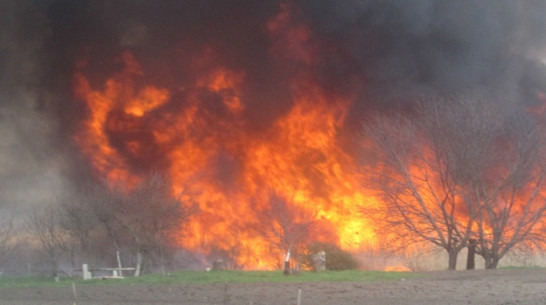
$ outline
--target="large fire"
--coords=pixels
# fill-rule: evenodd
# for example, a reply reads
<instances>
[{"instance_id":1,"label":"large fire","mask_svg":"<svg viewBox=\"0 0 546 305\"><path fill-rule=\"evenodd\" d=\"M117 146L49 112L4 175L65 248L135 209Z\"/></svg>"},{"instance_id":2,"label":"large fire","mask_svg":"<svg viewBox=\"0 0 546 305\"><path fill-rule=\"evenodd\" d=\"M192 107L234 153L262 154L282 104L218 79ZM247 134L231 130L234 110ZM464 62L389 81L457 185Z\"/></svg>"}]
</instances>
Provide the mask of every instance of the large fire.
<instances>
[{"instance_id":1,"label":"large fire","mask_svg":"<svg viewBox=\"0 0 546 305\"><path fill-rule=\"evenodd\" d=\"M314 229L313 240L331 242L350 250L368 249L376 244L376 234L371 223L357 212L358 207L367 204L374 204L360 185L361 180L353 157L342 150L338 137L351 102L348 98L324 92L305 71L298 74L291 82L291 109L264 130L254 130L243 114L247 103L241 93L245 83L245 71L234 71L222 66L209 67L210 57L219 50L207 49L194 60L196 66L208 66L202 71L198 71L193 79L180 85L184 97L182 101L175 99L176 93L146 82L146 75L135 56L125 51L120 58L124 68L107 80L102 88L94 88L81 68L76 72L75 93L88 104L88 117L82 124L76 140L98 174L114 185L135 185L149 169L158 170L171 179L172 194L185 203L197 203L200 211L189 220L189 231L180 239L181 246L206 253L215 249L230 252L236 251L237 264L247 268L272 268L282 254L253 229L274 195L283 198L291 208L304 211L320 226ZM304 25L291 25L288 7L283 7L280 14L266 25L274 39L283 40L287 45L275 45L271 53L280 56L287 53L293 58L311 66L313 60L312 43L309 32ZM216 113L204 110L212 100Z\"/></svg>"},{"instance_id":2,"label":"large fire","mask_svg":"<svg viewBox=\"0 0 546 305\"><path fill-rule=\"evenodd\" d=\"M166 67L164 59L159 60L165 69L184 69L183 78L166 79L161 72L150 76L148 70L155 62L138 50L126 50L118 55L116 66L108 76L100 78L87 68L89 64L86 57L76 66L74 94L86 104L86 118L80 124L75 138L97 175L114 187L131 188L154 170L169 178L172 195L188 206L199 206L198 212L189 219L187 231L179 239L180 246L203 253L222 251L231 255L242 268L265 269L276 266L285 251L257 230L264 222L274 222L279 220L268 219L273 204L280 198L292 213L294 222L314 222L308 242L329 242L351 251L375 249L379 246L380 232L374 231L381 226L358 211L384 206L363 185L364 180L355 156L346 141L346 126L358 93L329 91L315 72L328 52L336 47L314 38L313 32L304 22L296 21L297 9L284 2L277 14L262 25L270 41L267 60L280 63L283 77L267 79L276 82L273 88L284 87L287 93L275 95L283 109L259 126L255 123L261 119L252 116L256 108L256 88L248 95L251 73L220 56L223 50L204 43L187 52L177 50L172 53L184 57L183 63ZM414 160L418 166L410 170L417 184L424 183L435 170L429 168L427 144L423 144L422 154ZM422 185L424 195L431 198L444 191L438 185ZM454 214L464 223L467 211L462 210ZM358 76L360 85L366 76ZM349 82L350 76L342 79Z\"/></svg>"}]
</instances>

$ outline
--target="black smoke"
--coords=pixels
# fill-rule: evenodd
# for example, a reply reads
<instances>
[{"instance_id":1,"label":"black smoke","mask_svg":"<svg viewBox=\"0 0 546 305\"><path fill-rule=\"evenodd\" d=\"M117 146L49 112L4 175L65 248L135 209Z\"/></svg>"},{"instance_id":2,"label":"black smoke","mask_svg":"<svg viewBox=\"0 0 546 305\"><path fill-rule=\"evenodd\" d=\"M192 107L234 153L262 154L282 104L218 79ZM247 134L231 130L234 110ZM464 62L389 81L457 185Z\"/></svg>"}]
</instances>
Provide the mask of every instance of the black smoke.
<instances>
[{"instance_id":1,"label":"black smoke","mask_svg":"<svg viewBox=\"0 0 546 305\"><path fill-rule=\"evenodd\" d=\"M446 96L475 90L484 91L494 97L525 106L537 103L536 93L546 90L542 59L546 58L546 21L542 14L546 9L546 1L478 0L455 1L441 0L349 0L345 1L323 0L240 0L236 1L206 0L199 1L179 0L158 1L130 0L120 1L25 0L1 2L0 87L0 121L2 140L0 163L5 165L0 173L0 205L39 200L39 195L21 200L19 194L30 188L39 194L51 188L62 188L62 181L52 186L42 182L72 179L89 174L74 142L73 135L87 110L72 92L73 74L78 62L86 58L88 63L84 71L95 88L100 88L106 79L123 68L118 56L125 51L131 51L142 65L149 82L176 92L176 88L192 81L196 68L191 63L208 49L215 50L213 62L245 73L245 115L252 129L267 128L275 119L290 109L290 80L303 68L328 92L356 97L346 125L357 126L364 113L377 109L394 109L393 105L409 104L423 95ZM293 23L307 26L316 59L311 65L273 56L271 51L275 44L267 30L267 22L279 14L284 4L289 4ZM185 95L174 93L172 108L183 107ZM222 113L210 102L210 114Z\"/></svg>"}]
</instances>

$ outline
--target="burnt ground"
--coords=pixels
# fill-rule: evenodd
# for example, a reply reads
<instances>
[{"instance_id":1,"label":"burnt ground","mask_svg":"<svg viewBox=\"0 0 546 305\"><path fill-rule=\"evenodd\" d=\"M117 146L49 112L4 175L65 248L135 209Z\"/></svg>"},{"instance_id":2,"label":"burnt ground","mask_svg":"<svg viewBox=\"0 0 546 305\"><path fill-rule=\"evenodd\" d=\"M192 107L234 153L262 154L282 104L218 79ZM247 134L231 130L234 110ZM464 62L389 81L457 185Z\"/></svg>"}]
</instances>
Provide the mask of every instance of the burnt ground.
<instances>
[{"instance_id":1,"label":"burnt ground","mask_svg":"<svg viewBox=\"0 0 546 305\"><path fill-rule=\"evenodd\" d=\"M0 289L0 304L15 305L46 305L71 304L84 305L107 304L117 305L126 304L156 304L160 305L177 304L297 304L298 289L301 289L301 305L320 304L435 304L546 304L546 269L504 269L500 270L483 270L450 272L446 271L425 273L424 277L405 279L396 281L364 282L273 283L229 284L144 284L76 285L78 297L75 303L72 287L62 287L4 288Z\"/></svg>"}]
</instances>

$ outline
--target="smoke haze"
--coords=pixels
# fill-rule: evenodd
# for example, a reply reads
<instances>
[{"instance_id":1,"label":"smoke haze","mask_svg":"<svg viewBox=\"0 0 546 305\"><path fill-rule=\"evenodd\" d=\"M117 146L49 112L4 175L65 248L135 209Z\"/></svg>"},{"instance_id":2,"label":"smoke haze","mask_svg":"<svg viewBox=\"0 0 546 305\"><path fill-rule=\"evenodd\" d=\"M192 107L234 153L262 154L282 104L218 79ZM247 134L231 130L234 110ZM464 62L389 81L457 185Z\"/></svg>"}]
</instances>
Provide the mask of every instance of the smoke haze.
<instances>
[{"instance_id":1,"label":"smoke haze","mask_svg":"<svg viewBox=\"0 0 546 305\"><path fill-rule=\"evenodd\" d=\"M368 0L335 1L331 0L257 1L99 1L37 0L33 1L1 1L0 6L0 154L0 207L15 207L39 204L67 191L71 182L90 176L89 166L74 143L74 134L87 111L73 92L73 74L79 64L87 62L83 69L93 87L100 88L107 78L123 69L119 54L127 50L131 51L146 71L147 81L170 90L177 101L170 110L184 108L187 99L180 87L189 83L197 69L207 69L207 65L196 67L196 59L209 56L211 63L219 63L235 71L245 71L244 97L248 103L243 115L252 130L263 130L291 108L289 80L303 68L327 91L351 97L354 101L345 124L350 139L366 113L375 110L388 111L401 104L409 104L422 95L442 96L477 90L484 91L494 97L523 106L537 104L536 93L546 89L546 84L542 64L546 39L546 21L542 14L546 9L546 1L457 1L423 0L402 1ZM309 35L303 46L295 44L286 37L268 34L268 22L278 15L283 5L291 7L291 26L307 30ZM217 103L209 102L202 111L211 116L227 117ZM223 180L230 180L231 163L220 160ZM304 47L311 52L294 56L294 51Z\"/></svg>"}]
</instances>

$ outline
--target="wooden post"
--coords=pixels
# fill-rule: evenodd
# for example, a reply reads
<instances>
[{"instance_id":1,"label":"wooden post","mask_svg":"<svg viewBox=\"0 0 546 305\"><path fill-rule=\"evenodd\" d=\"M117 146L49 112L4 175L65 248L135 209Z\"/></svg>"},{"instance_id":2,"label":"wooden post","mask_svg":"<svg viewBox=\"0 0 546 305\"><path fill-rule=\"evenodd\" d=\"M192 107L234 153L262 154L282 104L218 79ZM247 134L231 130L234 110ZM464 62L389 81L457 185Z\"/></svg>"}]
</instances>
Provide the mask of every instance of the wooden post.
<instances>
[{"instance_id":1,"label":"wooden post","mask_svg":"<svg viewBox=\"0 0 546 305\"><path fill-rule=\"evenodd\" d=\"M89 273L88 264L83 264L82 267L82 272L83 278L84 280L88 280L92 278L92 275L90 271Z\"/></svg>"},{"instance_id":2,"label":"wooden post","mask_svg":"<svg viewBox=\"0 0 546 305\"><path fill-rule=\"evenodd\" d=\"M289 249L286 254L283 268L284 270L283 274L286 275L290 275L290 266L289 262L290 258L290 249Z\"/></svg>"},{"instance_id":3,"label":"wooden post","mask_svg":"<svg viewBox=\"0 0 546 305\"><path fill-rule=\"evenodd\" d=\"M139 252L137 252L136 259L137 263L136 261L135 273L134 276L136 277L140 276L141 271L142 259L142 254Z\"/></svg>"},{"instance_id":4,"label":"wooden post","mask_svg":"<svg viewBox=\"0 0 546 305\"><path fill-rule=\"evenodd\" d=\"M326 255L325 251L321 251L316 254L312 255L312 258L315 271L322 271L326 270Z\"/></svg>"},{"instance_id":5,"label":"wooden post","mask_svg":"<svg viewBox=\"0 0 546 305\"><path fill-rule=\"evenodd\" d=\"M120 250L116 251L116 256L118 264L118 270L119 276L123 276L122 269L122 267L120 255L120 251L118 251Z\"/></svg>"},{"instance_id":6,"label":"wooden post","mask_svg":"<svg viewBox=\"0 0 546 305\"><path fill-rule=\"evenodd\" d=\"M468 248L467 263L466 269L468 270L472 270L475 269L475 256L477 241L474 239L469 239L469 244L467 248Z\"/></svg>"},{"instance_id":7,"label":"wooden post","mask_svg":"<svg viewBox=\"0 0 546 305\"><path fill-rule=\"evenodd\" d=\"M218 260L214 260L213 263L212 270L215 271L219 271L224 270L225 264L223 259L216 259Z\"/></svg>"}]
</instances>

